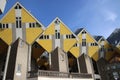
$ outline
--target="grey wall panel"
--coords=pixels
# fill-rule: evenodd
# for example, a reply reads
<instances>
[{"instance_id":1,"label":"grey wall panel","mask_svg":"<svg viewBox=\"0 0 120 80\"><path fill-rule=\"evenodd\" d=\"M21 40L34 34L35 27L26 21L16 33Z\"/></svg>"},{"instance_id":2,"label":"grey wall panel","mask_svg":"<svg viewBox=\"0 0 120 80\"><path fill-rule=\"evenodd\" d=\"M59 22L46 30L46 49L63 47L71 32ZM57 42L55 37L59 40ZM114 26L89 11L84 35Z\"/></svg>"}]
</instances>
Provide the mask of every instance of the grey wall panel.
<instances>
[{"instance_id":1,"label":"grey wall panel","mask_svg":"<svg viewBox=\"0 0 120 80\"><path fill-rule=\"evenodd\" d=\"M56 48L51 54L51 70L54 71L59 71L59 67L58 54L58 49Z\"/></svg>"},{"instance_id":2,"label":"grey wall panel","mask_svg":"<svg viewBox=\"0 0 120 80\"><path fill-rule=\"evenodd\" d=\"M14 76L14 72L16 60L17 51L18 41L19 40L15 41L15 43L11 45L11 49L8 63L7 71L6 76L6 80L13 80Z\"/></svg>"},{"instance_id":3,"label":"grey wall panel","mask_svg":"<svg viewBox=\"0 0 120 80\"><path fill-rule=\"evenodd\" d=\"M84 54L83 54L77 59L79 60L79 64L81 73L88 73L87 70L85 58Z\"/></svg>"}]
</instances>

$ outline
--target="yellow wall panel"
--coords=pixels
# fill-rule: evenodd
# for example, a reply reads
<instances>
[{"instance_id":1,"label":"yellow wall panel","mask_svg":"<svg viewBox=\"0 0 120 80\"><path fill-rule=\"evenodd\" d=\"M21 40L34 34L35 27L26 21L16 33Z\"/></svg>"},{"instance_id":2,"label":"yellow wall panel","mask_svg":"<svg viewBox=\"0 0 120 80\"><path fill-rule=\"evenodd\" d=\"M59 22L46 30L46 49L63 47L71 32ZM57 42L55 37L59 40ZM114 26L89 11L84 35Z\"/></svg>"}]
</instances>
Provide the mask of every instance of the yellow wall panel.
<instances>
[{"instance_id":1,"label":"yellow wall panel","mask_svg":"<svg viewBox=\"0 0 120 80\"><path fill-rule=\"evenodd\" d=\"M42 29L40 28L27 28L26 31L26 41L30 44L42 33Z\"/></svg>"},{"instance_id":2,"label":"yellow wall panel","mask_svg":"<svg viewBox=\"0 0 120 80\"><path fill-rule=\"evenodd\" d=\"M14 7L13 10L12 8L8 14L7 12L7 15L3 17L2 21L0 22L3 23L15 23L16 19L15 21L15 12Z\"/></svg>"},{"instance_id":3,"label":"yellow wall panel","mask_svg":"<svg viewBox=\"0 0 120 80\"><path fill-rule=\"evenodd\" d=\"M86 37L86 42L93 43L96 41L92 38L94 37L91 37L87 32Z\"/></svg>"},{"instance_id":4,"label":"yellow wall panel","mask_svg":"<svg viewBox=\"0 0 120 80\"><path fill-rule=\"evenodd\" d=\"M91 46L89 47L88 48L88 55L91 57L98 51L99 47L97 46Z\"/></svg>"},{"instance_id":5,"label":"yellow wall panel","mask_svg":"<svg viewBox=\"0 0 120 80\"><path fill-rule=\"evenodd\" d=\"M54 35L55 33L55 27L53 22L45 31L44 35L49 35L50 34Z\"/></svg>"},{"instance_id":6,"label":"yellow wall panel","mask_svg":"<svg viewBox=\"0 0 120 80\"><path fill-rule=\"evenodd\" d=\"M0 33L0 38L3 39L9 46L12 42L12 29L3 29L5 30L1 30Z\"/></svg>"},{"instance_id":7,"label":"yellow wall panel","mask_svg":"<svg viewBox=\"0 0 120 80\"><path fill-rule=\"evenodd\" d=\"M36 21L26 10L22 8L22 21L23 23L28 22L36 22Z\"/></svg>"},{"instance_id":8,"label":"yellow wall panel","mask_svg":"<svg viewBox=\"0 0 120 80\"><path fill-rule=\"evenodd\" d=\"M77 59L80 55L80 51L79 53L80 50L79 47L72 47L70 50L70 51Z\"/></svg>"},{"instance_id":9,"label":"yellow wall panel","mask_svg":"<svg viewBox=\"0 0 120 80\"><path fill-rule=\"evenodd\" d=\"M65 52L69 52L68 51L76 42L76 40L74 39L65 39L63 43L64 48L63 46Z\"/></svg>"},{"instance_id":10,"label":"yellow wall panel","mask_svg":"<svg viewBox=\"0 0 120 80\"><path fill-rule=\"evenodd\" d=\"M72 34L72 32L66 27L68 26L63 25L65 24L60 23L60 34L63 34L61 35L66 34Z\"/></svg>"},{"instance_id":11,"label":"yellow wall panel","mask_svg":"<svg viewBox=\"0 0 120 80\"><path fill-rule=\"evenodd\" d=\"M44 40L40 39L42 40L37 41L46 51L50 53L52 50L52 40L46 40L42 39Z\"/></svg>"},{"instance_id":12,"label":"yellow wall panel","mask_svg":"<svg viewBox=\"0 0 120 80\"><path fill-rule=\"evenodd\" d=\"M82 34L79 34L78 37L79 39L79 43L82 43Z\"/></svg>"},{"instance_id":13,"label":"yellow wall panel","mask_svg":"<svg viewBox=\"0 0 120 80\"><path fill-rule=\"evenodd\" d=\"M99 53L97 52L91 57L96 61L97 61L99 57Z\"/></svg>"}]
</instances>

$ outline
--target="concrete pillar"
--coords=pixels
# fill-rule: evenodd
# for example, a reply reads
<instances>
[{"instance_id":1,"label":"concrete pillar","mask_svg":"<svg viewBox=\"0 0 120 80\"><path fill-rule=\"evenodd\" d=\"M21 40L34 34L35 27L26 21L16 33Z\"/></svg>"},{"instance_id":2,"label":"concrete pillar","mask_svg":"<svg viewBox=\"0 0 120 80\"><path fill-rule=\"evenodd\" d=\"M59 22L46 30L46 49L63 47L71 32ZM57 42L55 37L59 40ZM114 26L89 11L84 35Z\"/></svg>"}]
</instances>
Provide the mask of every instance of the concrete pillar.
<instances>
[{"instance_id":1,"label":"concrete pillar","mask_svg":"<svg viewBox=\"0 0 120 80\"><path fill-rule=\"evenodd\" d=\"M78 68L78 72L81 73L80 70L80 66L78 58L77 57L77 62Z\"/></svg>"},{"instance_id":2,"label":"concrete pillar","mask_svg":"<svg viewBox=\"0 0 120 80\"><path fill-rule=\"evenodd\" d=\"M88 73L92 74L93 73L92 69L93 70L91 61L89 57L90 56L85 55L85 59L87 70Z\"/></svg>"},{"instance_id":3,"label":"concrete pillar","mask_svg":"<svg viewBox=\"0 0 120 80\"><path fill-rule=\"evenodd\" d=\"M17 48L18 46L17 51L16 60L14 74L14 79L12 80L26 80L27 76L27 65L28 67L27 63L29 50L28 49L29 47L27 43L20 39L19 38L19 42Z\"/></svg>"},{"instance_id":4,"label":"concrete pillar","mask_svg":"<svg viewBox=\"0 0 120 80\"><path fill-rule=\"evenodd\" d=\"M64 72L68 72L68 64L66 52L65 54L61 49L57 47L51 54L51 70L55 71Z\"/></svg>"},{"instance_id":5,"label":"concrete pillar","mask_svg":"<svg viewBox=\"0 0 120 80\"><path fill-rule=\"evenodd\" d=\"M49 53L49 66L51 70L51 53Z\"/></svg>"},{"instance_id":6,"label":"concrete pillar","mask_svg":"<svg viewBox=\"0 0 120 80\"><path fill-rule=\"evenodd\" d=\"M8 49L6 61L5 66L3 78L3 80L6 80L6 75L8 64L9 57L11 48L11 46L9 46Z\"/></svg>"},{"instance_id":7,"label":"concrete pillar","mask_svg":"<svg viewBox=\"0 0 120 80\"><path fill-rule=\"evenodd\" d=\"M31 45L29 45L28 48L28 71L31 71Z\"/></svg>"}]
</instances>

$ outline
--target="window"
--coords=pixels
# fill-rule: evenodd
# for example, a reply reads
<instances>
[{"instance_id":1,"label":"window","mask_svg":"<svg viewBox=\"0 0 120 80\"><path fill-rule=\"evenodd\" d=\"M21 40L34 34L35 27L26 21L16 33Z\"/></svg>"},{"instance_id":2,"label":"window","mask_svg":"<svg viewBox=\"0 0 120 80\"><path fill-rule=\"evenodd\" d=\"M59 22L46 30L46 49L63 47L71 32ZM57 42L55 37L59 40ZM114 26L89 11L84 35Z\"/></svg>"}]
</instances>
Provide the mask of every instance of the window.
<instances>
[{"instance_id":1,"label":"window","mask_svg":"<svg viewBox=\"0 0 120 80\"><path fill-rule=\"evenodd\" d=\"M46 35L44 35L44 39L47 39Z\"/></svg>"},{"instance_id":2,"label":"window","mask_svg":"<svg viewBox=\"0 0 120 80\"><path fill-rule=\"evenodd\" d=\"M31 23L29 23L29 27L31 28Z\"/></svg>"},{"instance_id":3,"label":"window","mask_svg":"<svg viewBox=\"0 0 120 80\"><path fill-rule=\"evenodd\" d=\"M56 39L60 39L60 32L57 30L55 30L55 37Z\"/></svg>"},{"instance_id":4,"label":"window","mask_svg":"<svg viewBox=\"0 0 120 80\"><path fill-rule=\"evenodd\" d=\"M75 47L79 46L78 45L77 42L74 46Z\"/></svg>"},{"instance_id":5,"label":"window","mask_svg":"<svg viewBox=\"0 0 120 80\"><path fill-rule=\"evenodd\" d=\"M82 46L86 46L86 39L82 39Z\"/></svg>"},{"instance_id":6,"label":"window","mask_svg":"<svg viewBox=\"0 0 120 80\"><path fill-rule=\"evenodd\" d=\"M47 39L49 39L49 35L47 35Z\"/></svg>"},{"instance_id":7,"label":"window","mask_svg":"<svg viewBox=\"0 0 120 80\"><path fill-rule=\"evenodd\" d=\"M2 24L0 22L0 28L2 28Z\"/></svg>"},{"instance_id":8,"label":"window","mask_svg":"<svg viewBox=\"0 0 120 80\"><path fill-rule=\"evenodd\" d=\"M16 17L16 28L18 28L18 17Z\"/></svg>"},{"instance_id":9,"label":"window","mask_svg":"<svg viewBox=\"0 0 120 80\"><path fill-rule=\"evenodd\" d=\"M40 37L39 39L43 39L43 35L41 36Z\"/></svg>"},{"instance_id":10,"label":"window","mask_svg":"<svg viewBox=\"0 0 120 80\"><path fill-rule=\"evenodd\" d=\"M91 46L97 46L99 45L95 42L96 43L91 43Z\"/></svg>"},{"instance_id":11,"label":"window","mask_svg":"<svg viewBox=\"0 0 120 80\"><path fill-rule=\"evenodd\" d=\"M29 27L32 28L34 28L36 26L35 23L29 23Z\"/></svg>"},{"instance_id":12,"label":"window","mask_svg":"<svg viewBox=\"0 0 120 80\"><path fill-rule=\"evenodd\" d=\"M96 44L95 42L95 46L98 46L97 42Z\"/></svg>"},{"instance_id":13,"label":"window","mask_svg":"<svg viewBox=\"0 0 120 80\"><path fill-rule=\"evenodd\" d=\"M86 33L85 29L83 32L82 30L82 34L86 34Z\"/></svg>"},{"instance_id":14,"label":"window","mask_svg":"<svg viewBox=\"0 0 120 80\"><path fill-rule=\"evenodd\" d=\"M20 76L21 74L21 69L22 65L20 64L18 64L17 67L16 75Z\"/></svg>"},{"instance_id":15,"label":"window","mask_svg":"<svg viewBox=\"0 0 120 80\"><path fill-rule=\"evenodd\" d=\"M66 40L67 39L75 38L76 37L72 34L67 34L66 36Z\"/></svg>"},{"instance_id":16,"label":"window","mask_svg":"<svg viewBox=\"0 0 120 80\"><path fill-rule=\"evenodd\" d=\"M6 24L6 28L8 28L8 24Z\"/></svg>"},{"instance_id":17,"label":"window","mask_svg":"<svg viewBox=\"0 0 120 80\"><path fill-rule=\"evenodd\" d=\"M36 23L36 27L41 27L41 26L37 21Z\"/></svg>"},{"instance_id":18,"label":"window","mask_svg":"<svg viewBox=\"0 0 120 80\"><path fill-rule=\"evenodd\" d=\"M104 46L101 46L100 51L103 52L105 51Z\"/></svg>"},{"instance_id":19,"label":"window","mask_svg":"<svg viewBox=\"0 0 120 80\"><path fill-rule=\"evenodd\" d=\"M22 28L22 26L21 17L16 17L16 28Z\"/></svg>"},{"instance_id":20,"label":"window","mask_svg":"<svg viewBox=\"0 0 120 80\"><path fill-rule=\"evenodd\" d=\"M74 38L76 37L72 34L71 37Z\"/></svg>"},{"instance_id":21,"label":"window","mask_svg":"<svg viewBox=\"0 0 120 80\"><path fill-rule=\"evenodd\" d=\"M5 28L5 24L3 24L3 28Z\"/></svg>"},{"instance_id":22,"label":"window","mask_svg":"<svg viewBox=\"0 0 120 80\"><path fill-rule=\"evenodd\" d=\"M21 17L19 17L19 28L23 27L22 26L21 21Z\"/></svg>"},{"instance_id":23,"label":"window","mask_svg":"<svg viewBox=\"0 0 120 80\"><path fill-rule=\"evenodd\" d=\"M57 19L54 23L58 25L58 24L61 22Z\"/></svg>"},{"instance_id":24,"label":"window","mask_svg":"<svg viewBox=\"0 0 120 80\"><path fill-rule=\"evenodd\" d=\"M60 33L58 31L58 39L60 39Z\"/></svg>"},{"instance_id":25,"label":"window","mask_svg":"<svg viewBox=\"0 0 120 80\"><path fill-rule=\"evenodd\" d=\"M68 39L68 35L66 35L67 40Z\"/></svg>"},{"instance_id":26,"label":"window","mask_svg":"<svg viewBox=\"0 0 120 80\"><path fill-rule=\"evenodd\" d=\"M33 27L35 27L35 23L33 23Z\"/></svg>"},{"instance_id":27,"label":"window","mask_svg":"<svg viewBox=\"0 0 120 80\"><path fill-rule=\"evenodd\" d=\"M17 71L20 72L21 72L21 64L18 64L18 66Z\"/></svg>"},{"instance_id":28,"label":"window","mask_svg":"<svg viewBox=\"0 0 120 80\"><path fill-rule=\"evenodd\" d=\"M22 8L18 3L15 7L15 9L22 9Z\"/></svg>"},{"instance_id":29,"label":"window","mask_svg":"<svg viewBox=\"0 0 120 80\"><path fill-rule=\"evenodd\" d=\"M43 35L38 38L40 39L49 39L49 35Z\"/></svg>"},{"instance_id":30,"label":"window","mask_svg":"<svg viewBox=\"0 0 120 80\"><path fill-rule=\"evenodd\" d=\"M1 23L0 28L9 28L9 25L7 23L5 24L6 23L2 24Z\"/></svg>"}]
</instances>

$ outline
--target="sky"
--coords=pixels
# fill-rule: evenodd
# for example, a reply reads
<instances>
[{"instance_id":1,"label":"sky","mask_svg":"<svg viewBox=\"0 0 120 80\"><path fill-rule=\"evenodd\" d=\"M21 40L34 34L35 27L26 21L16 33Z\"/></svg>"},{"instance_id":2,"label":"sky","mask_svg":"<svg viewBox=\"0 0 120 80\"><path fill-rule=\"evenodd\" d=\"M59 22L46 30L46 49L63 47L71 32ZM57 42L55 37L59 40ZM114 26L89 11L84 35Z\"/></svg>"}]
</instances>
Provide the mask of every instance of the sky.
<instances>
[{"instance_id":1,"label":"sky","mask_svg":"<svg viewBox=\"0 0 120 80\"><path fill-rule=\"evenodd\" d=\"M0 19L4 16L9 9L18 1L19 2L34 16L46 27L57 17L59 17L74 33L76 29L81 28L85 28L90 34L94 36L95 35L101 35L105 37L106 39L116 28L120 28L120 0L7 0L7 4L4 12L1 16L0 14Z\"/></svg>"}]
</instances>

